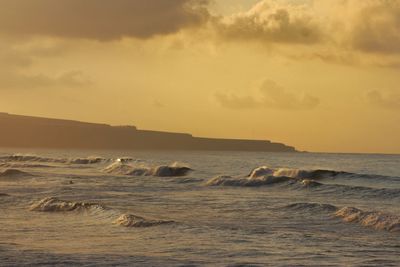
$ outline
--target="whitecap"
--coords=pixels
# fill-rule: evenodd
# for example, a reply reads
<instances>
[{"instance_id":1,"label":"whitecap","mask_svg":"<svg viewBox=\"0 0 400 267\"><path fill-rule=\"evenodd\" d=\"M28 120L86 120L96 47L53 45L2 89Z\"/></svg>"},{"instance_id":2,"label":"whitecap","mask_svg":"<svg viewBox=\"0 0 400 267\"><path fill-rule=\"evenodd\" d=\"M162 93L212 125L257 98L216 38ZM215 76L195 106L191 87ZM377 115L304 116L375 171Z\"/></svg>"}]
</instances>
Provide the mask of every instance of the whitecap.
<instances>
[{"instance_id":1,"label":"whitecap","mask_svg":"<svg viewBox=\"0 0 400 267\"><path fill-rule=\"evenodd\" d=\"M358 223L363 226L371 227L377 230L384 230L392 232L400 232L400 217L392 214L389 214L377 211L365 211L352 207L344 207L336 212L334 216L340 217L346 222Z\"/></svg>"}]
</instances>

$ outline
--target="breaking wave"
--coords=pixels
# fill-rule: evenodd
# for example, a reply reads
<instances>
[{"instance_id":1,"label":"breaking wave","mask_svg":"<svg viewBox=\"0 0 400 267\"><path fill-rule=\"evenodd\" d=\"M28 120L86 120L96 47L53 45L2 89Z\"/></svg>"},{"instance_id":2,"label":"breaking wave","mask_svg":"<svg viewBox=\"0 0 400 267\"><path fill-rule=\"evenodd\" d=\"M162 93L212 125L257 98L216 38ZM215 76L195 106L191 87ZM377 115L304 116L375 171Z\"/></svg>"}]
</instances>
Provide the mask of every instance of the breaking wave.
<instances>
[{"instance_id":1,"label":"breaking wave","mask_svg":"<svg viewBox=\"0 0 400 267\"><path fill-rule=\"evenodd\" d=\"M264 176L288 177L296 179L319 179L339 176L340 175L351 175L351 173L334 171L332 170L304 170L300 169L282 168L271 168L264 166L253 169L248 177L252 178L256 178Z\"/></svg>"},{"instance_id":2,"label":"breaking wave","mask_svg":"<svg viewBox=\"0 0 400 267\"><path fill-rule=\"evenodd\" d=\"M49 197L41 200L35 203L30 206L30 211L43 212L84 212L88 213L92 215L105 215L106 218L111 218L113 224L128 227L138 227L142 228L147 227L152 227L161 225L174 223L174 221L168 220L161 220L147 219L143 217L131 214L122 214L117 211L110 208L104 206L98 203L84 202L77 202L61 200L57 198L53 197Z\"/></svg>"},{"instance_id":3,"label":"breaking wave","mask_svg":"<svg viewBox=\"0 0 400 267\"><path fill-rule=\"evenodd\" d=\"M266 176L251 178L252 177L240 178L229 176L218 176L214 178L213 178L206 183L207 186L236 186L253 187L257 187L261 186L274 184L286 182L293 180L292 178L283 176Z\"/></svg>"},{"instance_id":4,"label":"breaking wave","mask_svg":"<svg viewBox=\"0 0 400 267\"><path fill-rule=\"evenodd\" d=\"M363 226L371 227L377 230L384 230L392 232L400 232L400 217L395 215L385 213L377 211L364 211L356 208L350 207L344 207L336 212L334 216L340 217L346 222L357 223Z\"/></svg>"},{"instance_id":5,"label":"breaking wave","mask_svg":"<svg viewBox=\"0 0 400 267\"><path fill-rule=\"evenodd\" d=\"M162 225L166 224L170 224L174 223L174 221L168 220L156 220L146 219L142 217L130 214L122 214L118 219L114 221L114 224L127 227L150 227Z\"/></svg>"},{"instance_id":6,"label":"breaking wave","mask_svg":"<svg viewBox=\"0 0 400 267\"><path fill-rule=\"evenodd\" d=\"M252 178L250 177L234 177L221 175L208 180L205 185L208 186L222 186L245 187L254 187L271 186L283 184L290 187L290 189L297 190L302 190L307 189L324 194L337 194L343 196L356 196L360 198L370 198L372 197L382 199L400 199L400 189L392 188L374 188L370 187L335 184L325 184L309 179L299 179L283 176L264 176Z\"/></svg>"},{"instance_id":7,"label":"breaking wave","mask_svg":"<svg viewBox=\"0 0 400 267\"><path fill-rule=\"evenodd\" d=\"M283 184L291 187L291 189L307 189L314 190L315 192L353 196L355 195L361 198L373 197L382 198L400 198L400 188L379 188L341 184L321 183L320 180L340 176L352 176L356 174L326 170L308 170L280 168L275 169L266 167L260 167L255 169L247 176L231 176L221 175L211 179L206 182L206 186L226 186L249 187L253 187L270 186L279 184Z\"/></svg>"},{"instance_id":8,"label":"breaking wave","mask_svg":"<svg viewBox=\"0 0 400 267\"><path fill-rule=\"evenodd\" d=\"M251 186L255 187L260 186L286 182L298 182L307 187L313 187L322 185L314 180L321 179L331 177L335 177L339 175L350 175L350 173L343 172L339 172L328 170L307 170L284 168L271 168L264 166L253 169L246 177L218 176L213 178L206 183L206 185L213 186Z\"/></svg>"},{"instance_id":9,"label":"breaking wave","mask_svg":"<svg viewBox=\"0 0 400 267\"><path fill-rule=\"evenodd\" d=\"M31 162L50 163L54 163L75 164L82 165L91 164L95 164L112 161L112 159L106 159L99 157L92 156L81 158L56 158L42 157L34 155L26 155L14 154L16 155L12 155L0 157L0 160L7 162Z\"/></svg>"},{"instance_id":10,"label":"breaking wave","mask_svg":"<svg viewBox=\"0 0 400 267\"><path fill-rule=\"evenodd\" d=\"M89 157L85 158L76 158L67 160L67 163L74 164L79 164L83 165L90 164L96 164L104 162L109 160L99 157Z\"/></svg>"},{"instance_id":11,"label":"breaking wave","mask_svg":"<svg viewBox=\"0 0 400 267\"><path fill-rule=\"evenodd\" d=\"M302 212L308 212L313 214L317 213L326 212L333 215L333 217L341 218L344 222L353 223L357 223L363 226L372 228L376 230L383 230L393 232L400 232L400 216L395 215L378 211L364 211L360 209L352 207L347 207L339 208L333 205L328 204L314 203L296 203L285 206L284 209L288 209L293 211Z\"/></svg>"},{"instance_id":12,"label":"breaking wave","mask_svg":"<svg viewBox=\"0 0 400 267\"><path fill-rule=\"evenodd\" d=\"M104 210L106 209L102 206L96 203L74 202L72 202L61 200L57 198L52 197L48 197L48 198L43 199L38 202L31 205L30 209L31 211L48 212L59 212L82 211L87 211L93 209L97 209Z\"/></svg>"},{"instance_id":13,"label":"breaking wave","mask_svg":"<svg viewBox=\"0 0 400 267\"><path fill-rule=\"evenodd\" d=\"M152 167L144 166L136 166L124 163L117 161L105 168L103 171L112 174L134 176L146 176L169 177L176 177L185 176L193 170L186 166L180 166L177 162L170 165L164 165Z\"/></svg>"}]
</instances>

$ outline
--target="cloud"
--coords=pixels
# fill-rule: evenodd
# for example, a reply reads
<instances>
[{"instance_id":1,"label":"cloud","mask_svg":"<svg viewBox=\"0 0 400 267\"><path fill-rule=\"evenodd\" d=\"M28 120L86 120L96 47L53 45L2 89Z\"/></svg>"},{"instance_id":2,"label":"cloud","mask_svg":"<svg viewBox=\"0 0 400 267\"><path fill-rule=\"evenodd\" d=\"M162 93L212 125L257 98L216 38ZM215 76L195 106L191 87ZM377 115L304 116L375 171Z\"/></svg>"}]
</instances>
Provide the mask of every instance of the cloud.
<instances>
[{"instance_id":1,"label":"cloud","mask_svg":"<svg viewBox=\"0 0 400 267\"><path fill-rule=\"evenodd\" d=\"M0 33L19 36L47 36L67 38L81 38L101 40L113 40L125 37L149 38L155 35L170 34L184 28L199 25L206 21L209 15L206 6L209 0L81 0L0 0Z\"/></svg>"},{"instance_id":2,"label":"cloud","mask_svg":"<svg viewBox=\"0 0 400 267\"><path fill-rule=\"evenodd\" d=\"M387 94L383 94L380 92L376 90L370 90L365 96L365 97L368 103L373 106L385 109L391 109L400 110L400 94L393 94L395 93Z\"/></svg>"},{"instance_id":3,"label":"cloud","mask_svg":"<svg viewBox=\"0 0 400 267\"><path fill-rule=\"evenodd\" d=\"M321 101L317 98L305 93L298 95L288 91L273 81L269 80L265 80L259 89L259 93L258 96L238 96L234 94L230 94L216 93L215 96L216 100L224 107L232 109L243 109L266 108L290 110L307 110L312 109L318 106Z\"/></svg>"},{"instance_id":4,"label":"cloud","mask_svg":"<svg viewBox=\"0 0 400 267\"><path fill-rule=\"evenodd\" d=\"M215 96L216 100L224 107L232 109L250 109L260 107L260 104L254 97L250 96L239 96L232 94L216 93Z\"/></svg>"},{"instance_id":5,"label":"cloud","mask_svg":"<svg viewBox=\"0 0 400 267\"><path fill-rule=\"evenodd\" d=\"M38 74L34 75L21 73L17 72L7 71L0 71L0 90L23 89L49 88L62 87L78 87L87 85L91 84L91 81L84 77L82 73L78 71L73 71L64 73L60 75L54 77L43 74Z\"/></svg>"},{"instance_id":6,"label":"cloud","mask_svg":"<svg viewBox=\"0 0 400 267\"><path fill-rule=\"evenodd\" d=\"M29 89L51 87L79 87L88 85L92 83L81 71L67 71L58 75L52 76L40 73L38 74L32 74L31 70L37 57L46 57L60 54L55 50L59 50L52 46L50 46L48 50L40 46L17 47L10 45L0 44L0 90L23 89Z\"/></svg>"},{"instance_id":7,"label":"cloud","mask_svg":"<svg viewBox=\"0 0 400 267\"><path fill-rule=\"evenodd\" d=\"M396 0L372 0L353 2L353 6L358 5L358 10L353 18L350 39L354 48L365 52L382 53L400 53L400 1Z\"/></svg>"},{"instance_id":8,"label":"cloud","mask_svg":"<svg viewBox=\"0 0 400 267\"><path fill-rule=\"evenodd\" d=\"M306 44L319 42L322 36L321 30L311 14L305 5L288 4L284 4L277 1L269 0L262 0L247 12L235 14L231 16L218 20L215 25L218 33L227 39L248 40L256 40L265 42L280 43L299 43Z\"/></svg>"},{"instance_id":9,"label":"cloud","mask_svg":"<svg viewBox=\"0 0 400 267\"><path fill-rule=\"evenodd\" d=\"M247 11L229 15L221 16L212 20L215 34L223 42L235 43L244 42L251 42L262 45L274 53L296 60L319 60L329 63L349 65L379 66L397 68L400 61L400 0L348 0L324 1L304 0L300 1L284 0L261 0Z\"/></svg>"},{"instance_id":10,"label":"cloud","mask_svg":"<svg viewBox=\"0 0 400 267\"><path fill-rule=\"evenodd\" d=\"M157 108L164 108L166 107L164 103L163 103L158 100L154 99L153 104L154 107Z\"/></svg>"}]
</instances>

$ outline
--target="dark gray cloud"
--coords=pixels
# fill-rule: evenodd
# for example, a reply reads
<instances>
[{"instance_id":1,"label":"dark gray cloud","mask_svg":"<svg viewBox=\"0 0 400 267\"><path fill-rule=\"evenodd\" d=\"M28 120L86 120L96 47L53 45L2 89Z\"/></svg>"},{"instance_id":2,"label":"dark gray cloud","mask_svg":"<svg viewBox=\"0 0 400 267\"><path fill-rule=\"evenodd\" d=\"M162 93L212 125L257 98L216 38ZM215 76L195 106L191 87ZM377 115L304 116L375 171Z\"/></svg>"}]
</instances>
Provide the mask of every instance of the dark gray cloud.
<instances>
[{"instance_id":1,"label":"dark gray cloud","mask_svg":"<svg viewBox=\"0 0 400 267\"><path fill-rule=\"evenodd\" d=\"M208 0L0 0L0 33L21 36L31 35L60 37L67 38L83 38L101 40L111 40L125 37L148 38L160 34L168 34L176 32L183 28L194 26L203 23L209 16L206 7Z\"/></svg>"},{"instance_id":2,"label":"dark gray cloud","mask_svg":"<svg viewBox=\"0 0 400 267\"><path fill-rule=\"evenodd\" d=\"M232 109L244 109L267 108L277 109L296 110L305 110L312 109L318 106L320 102L319 98L304 93L299 95L289 92L275 82L270 80L266 80L259 89L259 96L238 96L234 94L227 94L219 93L215 94L216 100L224 107Z\"/></svg>"}]
</instances>

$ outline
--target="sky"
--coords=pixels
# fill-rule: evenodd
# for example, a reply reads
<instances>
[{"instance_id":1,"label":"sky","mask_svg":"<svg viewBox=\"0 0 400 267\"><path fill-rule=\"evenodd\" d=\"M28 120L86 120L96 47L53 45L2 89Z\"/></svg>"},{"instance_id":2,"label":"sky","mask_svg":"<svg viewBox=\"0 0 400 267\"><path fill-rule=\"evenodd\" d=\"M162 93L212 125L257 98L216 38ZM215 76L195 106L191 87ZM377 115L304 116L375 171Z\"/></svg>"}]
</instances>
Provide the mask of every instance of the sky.
<instances>
[{"instance_id":1,"label":"sky","mask_svg":"<svg viewBox=\"0 0 400 267\"><path fill-rule=\"evenodd\" d=\"M159 0L0 0L0 111L17 114L70 119L119 125L134 125L141 129L191 133L195 136L230 138L263 139L292 145L301 150L320 152L400 153L400 0Z\"/></svg>"}]
</instances>

